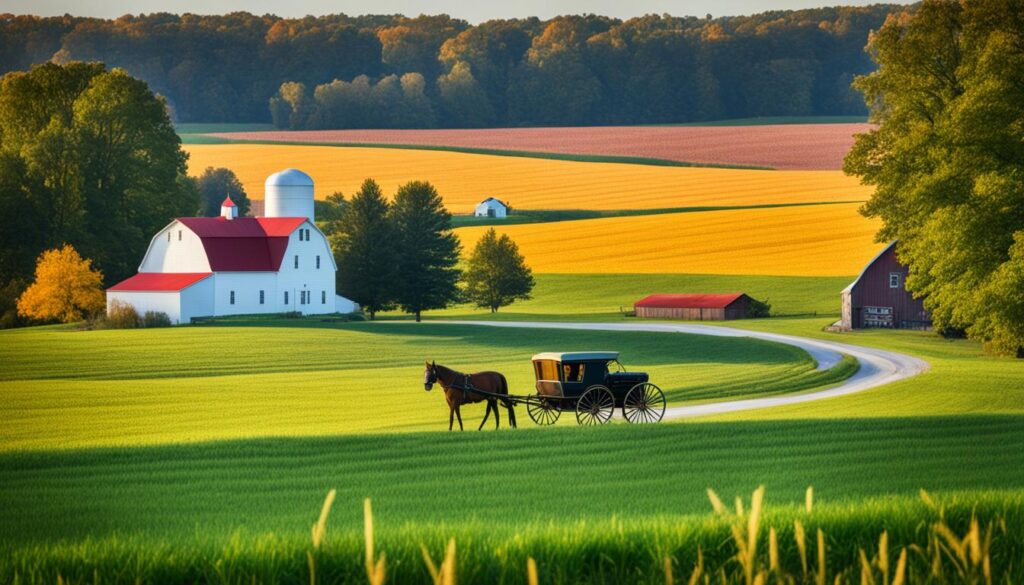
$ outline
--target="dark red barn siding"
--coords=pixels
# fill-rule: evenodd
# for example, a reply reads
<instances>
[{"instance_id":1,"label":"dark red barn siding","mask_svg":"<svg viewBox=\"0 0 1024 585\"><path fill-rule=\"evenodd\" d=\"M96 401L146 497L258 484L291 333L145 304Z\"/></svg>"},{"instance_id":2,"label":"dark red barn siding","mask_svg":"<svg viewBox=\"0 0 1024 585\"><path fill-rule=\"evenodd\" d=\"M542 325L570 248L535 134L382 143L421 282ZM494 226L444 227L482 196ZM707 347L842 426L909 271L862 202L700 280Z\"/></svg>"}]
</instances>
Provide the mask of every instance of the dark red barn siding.
<instances>
[{"instance_id":1,"label":"dark red barn siding","mask_svg":"<svg viewBox=\"0 0 1024 585\"><path fill-rule=\"evenodd\" d=\"M873 327L908 328L925 328L930 326L931 322L930 316L924 307L921 299L916 299L906 289L905 284L909 271L907 267L898 261L895 241L885 249L868 265L857 279L842 294L842 325L847 328L855 329Z\"/></svg>"}]
</instances>

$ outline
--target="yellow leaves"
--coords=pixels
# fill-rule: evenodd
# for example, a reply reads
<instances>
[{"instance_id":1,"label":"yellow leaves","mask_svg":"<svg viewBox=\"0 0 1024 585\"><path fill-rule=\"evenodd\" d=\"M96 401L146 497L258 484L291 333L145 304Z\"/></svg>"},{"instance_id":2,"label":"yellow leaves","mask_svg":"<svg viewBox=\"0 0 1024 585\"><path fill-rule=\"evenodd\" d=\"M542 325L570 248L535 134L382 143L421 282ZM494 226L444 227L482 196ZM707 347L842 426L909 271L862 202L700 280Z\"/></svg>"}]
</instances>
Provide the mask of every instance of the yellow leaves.
<instances>
[{"instance_id":1,"label":"yellow leaves","mask_svg":"<svg viewBox=\"0 0 1024 585\"><path fill-rule=\"evenodd\" d=\"M102 276L100 272L91 268L91 260L83 259L73 247L66 244L62 248L45 251L38 259L35 274L35 280L24 292L17 301L19 315L35 319L46 320L56 319L66 323L81 320L85 314L101 310L105 305L104 291L101 286Z\"/></svg>"},{"instance_id":2,"label":"yellow leaves","mask_svg":"<svg viewBox=\"0 0 1024 585\"><path fill-rule=\"evenodd\" d=\"M872 241L879 224L859 216L856 203L833 205L701 212L610 218L550 223L497 226L498 232L508 234L517 244L527 263L535 273L669 273L802 276L844 276L857 274L882 246ZM471 248L489 227L468 227L455 230L465 248Z\"/></svg>"},{"instance_id":3,"label":"yellow leaves","mask_svg":"<svg viewBox=\"0 0 1024 585\"><path fill-rule=\"evenodd\" d=\"M375 178L385 193L394 193L398 186L412 180L426 180L437 186L450 212L468 215L475 205L490 195L508 201L518 209L644 209L699 206L728 206L831 201L866 201L873 191L839 171L773 171L581 162L406 149L279 145L229 144L225 145L186 145L182 147L190 154L189 167L193 176L209 166L230 168L237 174L250 198L263 199L263 183L267 176L286 167L298 167L313 176L318 198L322 199L338 190L350 197L367 177Z\"/></svg>"}]
</instances>

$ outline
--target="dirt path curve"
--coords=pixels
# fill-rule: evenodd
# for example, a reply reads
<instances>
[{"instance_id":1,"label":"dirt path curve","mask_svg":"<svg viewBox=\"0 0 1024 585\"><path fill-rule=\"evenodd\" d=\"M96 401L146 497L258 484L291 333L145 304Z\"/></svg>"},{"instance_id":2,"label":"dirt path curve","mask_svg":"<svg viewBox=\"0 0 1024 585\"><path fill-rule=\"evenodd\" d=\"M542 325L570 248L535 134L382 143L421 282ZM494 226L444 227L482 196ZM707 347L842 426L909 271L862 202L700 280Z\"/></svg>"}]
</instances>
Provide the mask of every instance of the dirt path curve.
<instances>
[{"instance_id":1,"label":"dirt path curve","mask_svg":"<svg viewBox=\"0 0 1024 585\"><path fill-rule=\"evenodd\" d=\"M861 392L925 372L930 367L926 361L904 354L843 343L766 332L743 330L727 327L690 324L630 323L495 322L490 321L440 321L444 323L498 327L515 327L519 328L682 333L730 337L747 337L795 346L808 352L817 363L817 370L825 370L835 366L842 358L843 354L849 355L858 361L860 367L856 373L838 385L815 392L684 406L669 407L664 415L666 420L696 417L802 403Z\"/></svg>"}]
</instances>

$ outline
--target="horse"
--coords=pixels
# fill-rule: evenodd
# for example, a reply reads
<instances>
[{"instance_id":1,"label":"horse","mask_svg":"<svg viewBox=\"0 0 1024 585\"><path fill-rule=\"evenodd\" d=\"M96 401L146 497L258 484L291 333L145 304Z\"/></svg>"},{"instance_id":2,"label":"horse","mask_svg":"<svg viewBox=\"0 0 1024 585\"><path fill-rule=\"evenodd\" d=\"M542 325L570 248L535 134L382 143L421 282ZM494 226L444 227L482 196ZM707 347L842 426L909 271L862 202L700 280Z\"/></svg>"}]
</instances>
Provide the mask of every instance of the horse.
<instances>
[{"instance_id":1,"label":"horse","mask_svg":"<svg viewBox=\"0 0 1024 585\"><path fill-rule=\"evenodd\" d=\"M500 399L508 409L509 422L512 428L517 428L514 405L510 400L497 398L472 391L478 390L494 394L509 396L507 380L501 373L490 371L467 374L461 373L434 362L426 362L424 377L424 386L426 391L430 391L434 383L440 384L444 391L449 408L449 432L453 427L454 417L458 418L460 430L464 430L460 410L462 404L487 401L487 410L485 416L477 430L481 430L488 419L493 409L496 421L496 428L500 427L500 416L497 403Z\"/></svg>"}]
</instances>

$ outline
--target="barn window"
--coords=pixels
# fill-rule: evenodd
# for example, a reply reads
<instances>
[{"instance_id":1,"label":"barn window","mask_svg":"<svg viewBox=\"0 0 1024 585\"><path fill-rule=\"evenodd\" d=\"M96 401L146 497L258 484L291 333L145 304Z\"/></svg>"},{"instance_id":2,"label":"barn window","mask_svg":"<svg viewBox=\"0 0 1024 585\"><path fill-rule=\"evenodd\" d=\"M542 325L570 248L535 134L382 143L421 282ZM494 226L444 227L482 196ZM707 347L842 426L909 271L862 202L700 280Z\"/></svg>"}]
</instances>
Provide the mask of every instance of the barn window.
<instances>
[{"instance_id":1,"label":"barn window","mask_svg":"<svg viewBox=\"0 0 1024 585\"><path fill-rule=\"evenodd\" d=\"M299 268L299 259L298 255L295 255L294 258L294 268L297 269Z\"/></svg>"},{"instance_id":2,"label":"barn window","mask_svg":"<svg viewBox=\"0 0 1024 585\"><path fill-rule=\"evenodd\" d=\"M322 293L321 298L322 296L321 304L326 304L326 291L322 291Z\"/></svg>"},{"instance_id":3,"label":"barn window","mask_svg":"<svg viewBox=\"0 0 1024 585\"><path fill-rule=\"evenodd\" d=\"M178 232L178 241L181 241L182 239L182 230L179 229Z\"/></svg>"},{"instance_id":4,"label":"barn window","mask_svg":"<svg viewBox=\"0 0 1024 585\"><path fill-rule=\"evenodd\" d=\"M284 304L289 304L289 293L290 292L286 291L284 293Z\"/></svg>"},{"instance_id":5,"label":"barn window","mask_svg":"<svg viewBox=\"0 0 1024 585\"><path fill-rule=\"evenodd\" d=\"M171 233L172 232L168 231L167 236L167 241L170 242L171 240Z\"/></svg>"},{"instance_id":6,"label":"barn window","mask_svg":"<svg viewBox=\"0 0 1024 585\"><path fill-rule=\"evenodd\" d=\"M900 280L901 274L897 272L889 273L889 288L894 289L900 288Z\"/></svg>"},{"instance_id":7,"label":"barn window","mask_svg":"<svg viewBox=\"0 0 1024 585\"><path fill-rule=\"evenodd\" d=\"M235 303L235 291L230 291L229 298L229 304L234 305Z\"/></svg>"},{"instance_id":8,"label":"barn window","mask_svg":"<svg viewBox=\"0 0 1024 585\"><path fill-rule=\"evenodd\" d=\"M317 255L316 258L316 269L320 269L320 255Z\"/></svg>"},{"instance_id":9,"label":"barn window","mask_svg":"<svg viewBox=\"0 0 1024 585\"><path fill-rule=\"evenodd\" d=\"M265 304L265 291L260 289L259 294L259 304L261 305Z\"/></svg>"}]
</instances>

